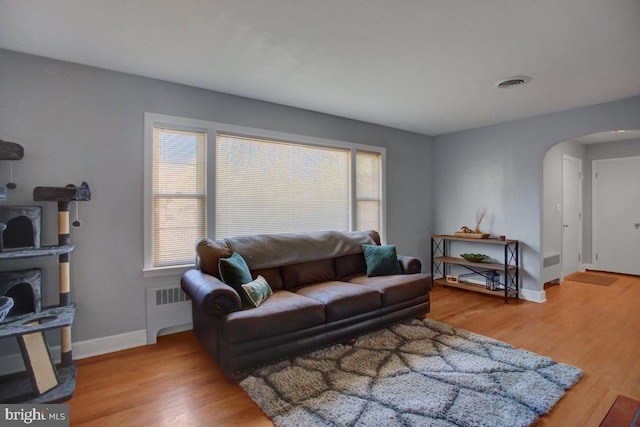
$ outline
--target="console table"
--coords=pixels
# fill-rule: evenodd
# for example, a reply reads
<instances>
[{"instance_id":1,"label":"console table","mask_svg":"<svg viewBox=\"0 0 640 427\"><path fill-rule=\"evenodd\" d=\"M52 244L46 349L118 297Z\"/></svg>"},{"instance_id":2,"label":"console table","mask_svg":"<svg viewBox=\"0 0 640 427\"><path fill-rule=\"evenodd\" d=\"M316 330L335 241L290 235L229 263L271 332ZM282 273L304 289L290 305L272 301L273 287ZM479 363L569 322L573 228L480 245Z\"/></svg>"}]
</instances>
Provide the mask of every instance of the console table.
<instances>
[{"instance_id":1,"label":"console table","mask_svg":"<svg viewBox=\"0 0 640 427\"><path fill-rule=\"evenodd\" d=\"M519 286L519 240L508 239L502 240L495 238L478 239L449 235L431 235L431 259L433 283L487 294L504 296L505 304L511 298L518 298ZM503 247L503 252L500 256L502 262L474 262L457 257L451 256L451 246L457 242L483 246L485 245ZM462 280L455 282L447 281L447 274L451 265L458 265L469 272L457 277L478 276L484 277L488 285L482 285ZM496 277L503 277L497 281Z\"/></svg>"}]
</instances>

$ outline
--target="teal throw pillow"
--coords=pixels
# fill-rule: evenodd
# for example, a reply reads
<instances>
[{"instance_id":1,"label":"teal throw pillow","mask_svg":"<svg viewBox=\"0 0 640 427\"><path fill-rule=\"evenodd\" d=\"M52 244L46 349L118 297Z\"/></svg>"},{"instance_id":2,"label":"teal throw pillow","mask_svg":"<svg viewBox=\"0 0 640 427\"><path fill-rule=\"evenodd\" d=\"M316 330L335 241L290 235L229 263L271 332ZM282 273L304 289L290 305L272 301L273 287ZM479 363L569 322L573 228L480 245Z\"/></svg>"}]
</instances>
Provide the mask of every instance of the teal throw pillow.
<instances>
[{"instance_id":1,"label":"teal throw pillow","mask_svg":"<svg viewBox=\"0 0 640 427\"><path fill-rule=\"evenodd\" d=\"M397 257L396 249L394 245L367 245L363 244L362 246L367 267L367 277L392 275L397 274L402 274L402 270Z\"/></svg>"},{"instance_id":2,"label":"teal throw pillow","mask_svg":"<svg viewBox=\"0 0 640 427\"><path fill-rule=\"evenodd\" d=\"M248 266L242 256L239 253L235 252L228 258L220 258L218 265L220 276L223 282L231 286L239 291L241 285L252 281L251 273Z\"/></svg>"},{"instance_id":3,"label":"teal throw pillow","mask_svg":"<svg viewBox=\"0 0 640 427\"><path fill-rule=\"evenodd\" d=\"M270 286L264 277L258 274L258 277L253 281L249 283L241 285L241 287L250 304L257 307L269 297L273 292Z\"/></svg>"}]
</instances>

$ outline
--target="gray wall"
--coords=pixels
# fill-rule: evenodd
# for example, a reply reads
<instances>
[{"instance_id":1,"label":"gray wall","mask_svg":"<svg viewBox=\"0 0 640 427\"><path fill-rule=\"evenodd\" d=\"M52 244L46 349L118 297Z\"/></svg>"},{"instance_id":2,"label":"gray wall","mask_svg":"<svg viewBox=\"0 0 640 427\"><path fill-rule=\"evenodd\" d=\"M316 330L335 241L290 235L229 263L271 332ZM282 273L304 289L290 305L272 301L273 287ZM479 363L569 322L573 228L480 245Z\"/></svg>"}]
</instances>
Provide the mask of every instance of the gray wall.
<instances>
[{"instance_id":1,"label":"gray wall","mask_svg":"<svg viewBox=\"0 0 640 427\"><path fill-rule=\"evenodd\" d=\"M143 279L143 121L145 112L166 114L387 147L387 241L397 245L399 253L420 256L428 269L428 237L431 233L431 149L429 137L356 121L165 82L22 54L0 49L0 139L21 143L25 150L25 159L14 163L14 180L19 187L9 193L8 205L34 205L31 192L35 186L62 186L87 181L93 193L93 199L79 206L83 228L72 230L72 241L77 247L72 256L72 298L78 305L73 335L74 342L145 329L145 287L179 283L179 276ZM44 303L57 303L57 264L55 258L0 263L1 270L12 270L37 265L44 269ZM43 244L55 244L57 240L56 203L44 203ZM0 162L0 181L9 182L9 163Z\"/></svg>"},{"instance_id":2,"label":"gray wall","mask_svg":"<svg viewBox=\"0 0 640 427\"><path fill-rule=\"evenodd\" d=\"M434 215L434 233L451 233L461 226L473 223L476 207L486 207L488 211L484 231L521 240L522 288L542 296L541 263L541 205L542 163L546 151L556 143L592 133L616 129L640 129L640 96L627 99L465 131L438 136L433 139Z\"/></svg>"}]
</instances>

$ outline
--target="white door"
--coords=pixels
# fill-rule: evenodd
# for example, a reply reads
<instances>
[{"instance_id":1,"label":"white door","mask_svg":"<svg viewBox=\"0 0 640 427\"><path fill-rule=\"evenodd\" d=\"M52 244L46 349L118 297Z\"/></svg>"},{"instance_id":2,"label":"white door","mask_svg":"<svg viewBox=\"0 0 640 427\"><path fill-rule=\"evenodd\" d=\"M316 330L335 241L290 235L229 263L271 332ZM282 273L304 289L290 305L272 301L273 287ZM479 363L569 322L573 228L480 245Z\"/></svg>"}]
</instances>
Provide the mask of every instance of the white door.
<instances>
[{"instance_id":1,"label":"white door","mask_svg":"<svg viewBox=\"0 0 640 427\"><path fill-rule=\"evenodd\" d=\"M563 203L562 210L563 214L562 245L562 276L565 277L569 274L577 272L581 263L582 231L582 160L563 153L562 172L563 179L562 186L562 199Z\"/></svg>"},{"instance_id":2,"label":"white door","mask_svg":"<svg viewBox=\"0 0 640 427\"><path fill-rule=\"evenodd\" d=\"M593 161L593 263L594 269L629 274L640 275L640 156L623 158L600 160Z\"/></svg>"}]
</instances>

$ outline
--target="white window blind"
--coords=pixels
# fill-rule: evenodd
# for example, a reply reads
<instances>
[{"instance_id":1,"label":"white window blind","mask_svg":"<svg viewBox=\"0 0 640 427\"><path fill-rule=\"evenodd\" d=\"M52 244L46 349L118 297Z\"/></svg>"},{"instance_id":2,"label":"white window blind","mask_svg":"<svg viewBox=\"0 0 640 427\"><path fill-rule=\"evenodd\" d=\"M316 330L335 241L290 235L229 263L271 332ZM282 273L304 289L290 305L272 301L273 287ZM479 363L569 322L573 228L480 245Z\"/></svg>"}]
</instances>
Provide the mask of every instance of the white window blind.
<instances>
[{"instance_id":1,"label":"white window blind","mask_svg":"<svg viewBox=\"0 0 640 427\"><path fill-rule=\"evenodd\" d=\"M193 132L154 127L153 134L153 266L158 267L193 263L195 241L206 236L206 179L205 156L206 134L202 132Z\"/></svg>"},{"instance_id":2,"label":"white window blind","mask_svg":"<svg viewBox=\"0 0 640 427\"><path fill-rule=\"evenodd\" d=\"M380 231L381 227L381 212L382 206L381 193L382 195L381 186L382 179L381 168L381 154L357 150L356 153L356 229L362 231L371 229Z\"/></svg>"},{"instance_id":3,"label":"white window blind","mask_svg":"<svg viewBox=\"0 0 640 427\"><path fill-rule=\"evenodd\" d=\"M350 231L350 150L329 148L236 136L218 133L216 145L216 169L215 201L216 211L215 238L261 233L296 232L327 230Z\"/></svg>"}]
</instances>

